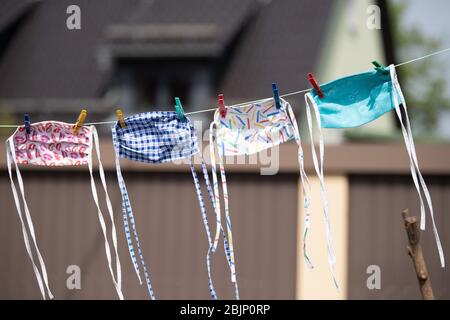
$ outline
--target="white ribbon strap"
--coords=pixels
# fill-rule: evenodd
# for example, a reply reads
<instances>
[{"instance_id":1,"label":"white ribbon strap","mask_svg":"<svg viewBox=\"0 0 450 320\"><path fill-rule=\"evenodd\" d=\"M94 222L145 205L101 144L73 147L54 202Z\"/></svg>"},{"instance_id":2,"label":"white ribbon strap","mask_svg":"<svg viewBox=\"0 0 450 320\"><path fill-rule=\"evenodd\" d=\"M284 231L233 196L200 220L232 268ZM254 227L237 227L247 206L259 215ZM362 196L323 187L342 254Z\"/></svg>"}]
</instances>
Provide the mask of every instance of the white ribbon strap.
<instances>
[{"instance_id":1,"label":"white ribbon strap","mask_svg":"<svg viewBox=\"0 0 450 320\"><path fill-rule=\"evenodd\" d=\"M311 142L312 155L314 166L320 182L320 189L323 205L323 209L327 243L328 259L330 270L332 274L334 283L337 289L340 289L336 278L334 269L336 262L335 249L334 251L333 240L329 218L329 211L328 198L325 187L323 170L324 154L324 146L323 137L321 129L320 115L318 107L310 93L305 94L306 110L308 124ZM319 151L320 163L319 163L315 149L313 137L311 110L310 112L311 105L313 106L317 127L318 125L319 137Z\"/></svg>"},{"instance_id":2,"label":"white ribbon strap","mask_svg":"<svg viewBox=\"0 0 450 320\"><path fill-rule=\"evenodd\" d=\"M47 273L43 259L37 245L34 228L25 198L23 181L20 172L20 170L17 164L14 146L12 138L8 138L6 146L7 160L7 165L14 199L18 214L21 224L25 246L32 264L33 270L35 274L41 294L44 300L46 300L46 295L44 287L44 283L47 290L47 294L51 300L53 299L53 295L49 289ZM36 252L42 272L42 277L38 268L35 264L26 227L24 221L17 191L12 174L12 162L15 166L17 179L18 181L25 210L27 223Z\"/></svg>"},{"instance_id":3,"label":"white ribbon strap","mask_svg":"<svg viewBox=\"0 0 450 320\"><path fill-rule=\"evenodd\" d=\"M207 192L209 196L211 204L215 212L215 205L214 196L210 182L210 181L205 163L202 160L202 167L203 175L207 190ZM230 257L229 247L225 232L221 224L221 233L223 237L225 253L226 253L226 259L229 266L230 266L231 262Z\"/></svg>"},{"instance_id":4,"label":"white ribbon strap","mask_svg":"<svg viewBox=\"0 0 450 320\"><path fill-rule=\"evenodd\" d=\"M421 211L421 221L420 226L423 231L425 228L425 210L421 193L419 188L421 187L426 199L432 223L433 230L440 259L441 267L445 267L445 260L441 242L440 239L435 222L431 197L425 182L419 168L412 132L407 110L406 102L399 83L397 77L394 65L390 65L390 73L393 86L393 93L392 91L394 107L401 126L406 148L410 159L410 164L411 174L419 196ZM397 93L400 97L402 107L405 115L406 127L403 121L402 115L397 96Z\"/></svg>"},{"instance_id":5,"label":"white ribbon strap","mask_svg":"<svg viewBox=\"0 0 450 320\"><path fill-rule=\"evenodd\" d=\"M310 201L311 188L310 183L305 171L304 166L304 156L302 147L301 138L296 119L294 113L290 104L287 104L287 107L289 114L290 119L294 129L294 134L295 140L298 146L298 159L300 171L300 175L302 184L304 208L304 215L303 248L305 262L309 270L313 269L313 265L309 257L307 243L307 238L311 223L310 210Z\"/></svg>"},{"instance_id":6,"label":"white ribbon strap","mask_svg":"<svg viewBox=\"0 0 450 320\"><path fill-rule=\"evenodd\" d=\"M215 205L214 207L216 215L216 231L214 239L212 251L215 252L217 248L218 243L222 226L221 221L221 214L220 197L218 179L217 174L215 153L214 146L215 131L214 130L215 122L213 121L210 125L209 137L210 145L209 144L210 150L210 154L212 174L213 181L214 195L214 201Z\"/></svg>"},{"instance_id":7,"label":"white ribbon strap","mask_svg":"<svg viewBox=\"0 0 450 320\"><path fill-rule=\"evenodd\" d=\"M223 152L222 154L219 147L218 155L219 159L219 165L221 177L224 203L225 214L225 218L227 230L227 239L229 247L229 260L230 264L231 280L234 284L235 288L235 296L238 301L239 299L239 291L238 287L236 271L235 262L234 248L232 234L232 228L230 215L229 210L228 194L226 178L225 171L223 163Z\"/></svg>"},{"instance_id":8,"label":"white ribbon strap","mask_svg":"<svg viewBox=\"0 0 450 320\"><path fill-rule=\"evenodd\" d=\"M405 141L405 145L407 150L410 161L410 169L412 178L419 197L421 217L420 222L420 227L423 231L426 225L425 208L418 179L418 175L416 169L414 158L412 154L412 146L414 143L411 144L412 134L410 136L404 125L403 120L396 93L399 93L400 96L401 94L402 104L405 100L398 84L398 89L396 83L398 83L397 77L395 71L395 67L390 67L391 78L393 86L392 90L392 94L394 102L394 107L398 118L400 122L403 135ZM409 127L409 120L406 112L405 116L408 122L408 129Z\"/></svg>"},{"instance_id":9,"label":"white ribbon strap","mask_svg":"<svg viewBox=\"0 0 450 320\"><path fill-rule=\"evenodd\" d=\"M98 215L98 219L100 223L100 227L102 228L103 236L105 240L105 248L106 258L108 261L108 265L115 288L120 300L123 300L123 296L121 287L116 278L113 271L111 255L111 250L109 244L105 221L98 201L97 188L96 190L95 184L92 166L92 147L91 145L90 156L88 162L89 172L91 179L91 184L92 196L94 199L95 204L97 208ZM95 138L92 139L96 140ZM94 131L93 134L94 136Z\"/></svg>"},{"instance_id":10,"label":"white ribbon strap","mask_svg":"<svg viewBox=\"0 0 450 320\"><path fill-rule=\"evenodd\" d=\"M111 228L114 251L115 251L116 269L116 275L114 275L111 258L111 252L108 240L107 239L107 233L104 219L98 203L98 198L93 178L92 161L93 156L91 152L90 158L88 161L89 169L91 177L91 185L95 203L96 203L98 209L99 219L105 239L105 250L107 250L107 256L109 267L115 288L118 295L121 300L124 299L121 287L122 280L121 267L117 245L117 237L112 206L107 189L104 171L101 159L98 135L96 128L93 126L90 126L93 136L93 140L95 144L96 153L99 165L99 170L101 181L105 194L108 211L111 223Z\"/></svg>"},{"instance_id":11,"label":"white ribbon strap","mask_svg":"<svg viewBox=\"0 0 450 320\"><path fill-rule=\"evenodd\" d=\"M219 150L218 149L219 166L221 177L223 195L225 216L227 231L227 242L224 241L225 249L227 256L227 260L229 264L231 276L231 281L233 282L235 289L235 295L236 299L239 299L239 292L236 273L234 251L232 235L231 221L229 213L228 194L225 171L223 164L223 152L220 151L220 146L218 146ZM215 204L214 208L216 212L216 234L213 247L213 253L216 249L221 230L224 231L221 223L220 198L217 174L216 169L216 161L214 149L214 142L213 138L215 138L214 129L215 122L213 121L210 126L210 152L212 171L214 191L215 200ZM226 246L228 243L228 249Z\"/></svg>"}]
</instances>

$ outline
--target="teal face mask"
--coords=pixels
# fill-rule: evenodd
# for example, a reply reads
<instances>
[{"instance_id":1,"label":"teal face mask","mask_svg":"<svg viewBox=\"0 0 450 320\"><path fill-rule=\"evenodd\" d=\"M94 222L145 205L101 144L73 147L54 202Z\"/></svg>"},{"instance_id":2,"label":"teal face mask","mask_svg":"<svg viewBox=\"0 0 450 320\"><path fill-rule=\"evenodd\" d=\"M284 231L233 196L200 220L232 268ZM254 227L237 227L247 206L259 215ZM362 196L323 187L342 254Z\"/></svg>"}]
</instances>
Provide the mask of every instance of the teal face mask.
<instances>
[{"instance_id":1,"label":"teal face mask","mask_svg":"<svg viewBox=\"0 0 450 320\"><path fill-rule=\"evenodd\" d=\"M321 85L320 89L324 95L321 99L315 89L305 94L306 112L311 142L313 139L311 108L314 113L319 135L319 157L312 142L311 144L314 167L320 181L321 194L328 235L332 232L329 227L328 206L327 194L325 190L323 166L324 152L324 146L321 128L349 128L363 125L378 118L390 110L394 109L400 124L405 144L410 161L411 174L420 200L421 216L420 225L421 229L425 230L425 207L423 198L425 198L432 224L442 268L445 266L444 254L435 223L433 207L430 194L419 168L418 161L407 109L406 102L398 81L394 64L386 68L381 68L371 71L346 77ZM328 242L330 266L334 266L332 244Z\"/></svg>"},{"instance_id":2,"label":"teal face mask","mask_svg":"<svg viewBox=\"0 0 450 320\"><path fill-rule=\"evenodd\" d=\"M320 98L315 90L311 90L311 95L318 107L320 115L321 128L349 128L363 125L376 119L394 108L393 97L393 87L388 67L384 72L381 70L375 70L346 77L321 85L320 88L324 94L324 98Z\"/></svg>"}]
</instances>

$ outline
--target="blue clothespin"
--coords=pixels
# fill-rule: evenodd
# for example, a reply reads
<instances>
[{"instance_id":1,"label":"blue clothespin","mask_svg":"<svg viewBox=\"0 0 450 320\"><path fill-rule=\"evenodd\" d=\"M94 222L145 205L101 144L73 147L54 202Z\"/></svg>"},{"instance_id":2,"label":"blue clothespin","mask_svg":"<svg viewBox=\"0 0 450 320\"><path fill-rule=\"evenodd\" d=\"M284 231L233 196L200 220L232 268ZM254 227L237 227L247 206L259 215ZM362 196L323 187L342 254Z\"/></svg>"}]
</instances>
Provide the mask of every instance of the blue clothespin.
<instances>
[{"instance_id":1,"label":"blue clothespin","mask_svg":"<svg viewBox=\"0 0 450 320\"><path fill-rule=\"evenodd\" d=\"M27 135L28 134L32 133L31 132L30 122L30 118L28 113L25 113L24 116L24 123Z\"/></svg>"},{"instance_id":2,"label":"blue clothespin","mask_svg":"<svg viewBox=\"0 0 450 320\"><path fill-rule=\"evenodd\" d=\"M185 121L186 119L182 105L179 97L175 97L175 109L177 114L180 121Z\"/></svg>"},{"instance_id":3,"label":"blue clothespin","mask_svg":"<svg viewBox=\"0 0 450 320\"><path fill-rule=\"evenodd\" d=\"M272 83L272 87L273 95L276 107L276 109L280 109L281 107L279 94L277 86L275 83Z\"/></svg>"}]
</instances>

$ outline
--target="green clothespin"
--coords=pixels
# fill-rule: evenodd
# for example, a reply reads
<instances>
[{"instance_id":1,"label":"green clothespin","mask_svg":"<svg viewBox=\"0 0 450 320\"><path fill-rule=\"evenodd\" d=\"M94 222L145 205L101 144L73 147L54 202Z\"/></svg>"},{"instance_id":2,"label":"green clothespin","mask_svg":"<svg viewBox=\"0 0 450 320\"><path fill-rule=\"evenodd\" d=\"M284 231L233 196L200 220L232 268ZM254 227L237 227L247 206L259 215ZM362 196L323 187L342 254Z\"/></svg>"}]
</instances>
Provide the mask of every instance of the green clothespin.
<instances>
[{"instance_id":1,"label":"green clothespin","mask_svg":"<svg viewBox=\"0 0 450 320\"><path fill-rule=\"evenodd\" d=\"M182 105L179 97L175 97L175 109L177 114L180 121L185 121L186 119Z\"/></svg>"},{"instance_id":2,"label":"green clothespin","mask_svg":"<svg viewBox=\"0 0 450 320\"><path fill-rule=\"evenodd\" d=\"M385 74L389 73L389 71L385 70L385 66L377 61L372 61L373 66L374 65L376 70L381 72Z\"/></svg>"}]
</instances>

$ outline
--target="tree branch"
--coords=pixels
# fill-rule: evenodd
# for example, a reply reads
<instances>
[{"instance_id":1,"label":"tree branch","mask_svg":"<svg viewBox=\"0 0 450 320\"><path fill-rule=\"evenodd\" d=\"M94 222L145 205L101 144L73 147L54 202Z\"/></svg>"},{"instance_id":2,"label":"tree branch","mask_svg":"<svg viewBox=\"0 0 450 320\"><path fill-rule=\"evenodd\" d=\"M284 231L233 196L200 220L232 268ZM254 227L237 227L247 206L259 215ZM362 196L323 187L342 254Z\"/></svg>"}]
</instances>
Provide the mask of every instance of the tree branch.
<instances>
[{"instance_id":1,"label":"tree branch","mask_svg":"<svg viewBox=\"0 0 450 320\"><path fill-rule=\"evenodd\" d=\"M407 235L409 244L407 247L408 253L412 260L419 283L421 293L424 300L435 300L434 296L431 283L423 255L422 249L420 243L420 233L416 216L409 217L409 210L405 209L402 213L403 220Z\"/></svg>"}]
</instances>

